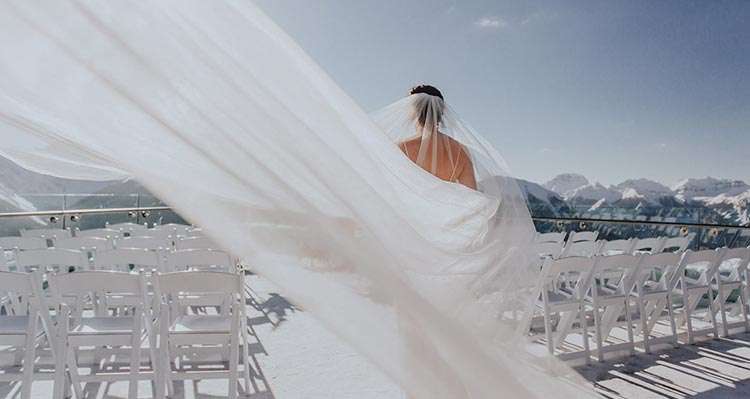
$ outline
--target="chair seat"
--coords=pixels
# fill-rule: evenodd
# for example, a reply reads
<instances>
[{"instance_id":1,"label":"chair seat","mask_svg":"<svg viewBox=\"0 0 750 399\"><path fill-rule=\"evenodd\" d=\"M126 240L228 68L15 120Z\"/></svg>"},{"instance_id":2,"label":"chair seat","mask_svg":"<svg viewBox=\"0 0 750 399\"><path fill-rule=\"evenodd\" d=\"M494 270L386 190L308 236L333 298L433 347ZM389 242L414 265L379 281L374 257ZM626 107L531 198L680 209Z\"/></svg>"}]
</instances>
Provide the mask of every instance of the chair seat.
<instances>
[{"instance_id":1,"label":"chair seat","mask_svg":"<svg viewBox=\"0 0 750 399\"><path fill-rule=\"evenodd\" d=\"M84 318L80 324L74 325L69 333L71 335L102 334L131 334L133 329L134 321L134 316L119 316L117 317L98 317Z\"/></svg>"},{"instance_id":2,"label":"chair seat","mask_svg":"<svg viewBox=\"0 0 750 399\"><path fill-rule=\"evenodd\" d=\"M208 315L186 315L178 318L172 325L170 329L170 333L229 333L231 330L231 322L232 320L230 316Z\"/></svg>"},{"instance_id":3,"label":"chair seat","mask_svg":"<svg viewBox=\"0 0 750 399\"><path fill-rule=\"evenodd\" d=\"M29 320L29 316L0 316L0 335L12 335L25 334Z\"/></svg>"}]
</instances>

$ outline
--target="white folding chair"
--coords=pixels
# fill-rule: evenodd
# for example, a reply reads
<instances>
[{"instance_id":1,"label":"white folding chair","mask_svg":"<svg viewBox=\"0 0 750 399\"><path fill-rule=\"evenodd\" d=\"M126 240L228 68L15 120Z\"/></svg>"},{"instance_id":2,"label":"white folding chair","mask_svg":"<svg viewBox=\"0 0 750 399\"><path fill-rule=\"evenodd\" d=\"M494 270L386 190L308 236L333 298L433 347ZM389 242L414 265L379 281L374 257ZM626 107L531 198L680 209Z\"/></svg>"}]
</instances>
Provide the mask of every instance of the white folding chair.
<instances>
[{"instance_id":1,"label":"white folding chair","mask_svg":"<svg viewBox=\"0 0 750 399\"><path fill-rule=\"evenodd\" d=\"M540 259L544 259L549 258L555 259L559 258L562 253L564 242L543 242L541 243L537 243L536 246Z\"/></svg>"},{"instance_id":2,"label":"white folding chair","mask_svg":"<svg viewBox=\"0 0 750 399\"><path fill-rule=\"evenodd\" d=\"M69 229L21 229L20 232L21 237L35 237L47 239L69 238L72 237L71 230Z\"/></svg>"},{"instance_id":3,"label":"white folding chair","mask_svg":"<svg viewBox=\"0 0 750 399\"><path fill-rule=\"evenodd\" d=\"M672 292L684 271L685 264L683 254L673 253L662 253L652 254L642 253L637 279L636 289L632 294L636 299L641 322L639 328L643 338L644 351L651 354L651 344L666 342L671 342L675 348L678 344L678 338L672 298ZM666 308L672 334L653 337L653 331L657 322L662 319L663 312Z\"/></svg>"},{"instance_id":4,"label":"white folding chair","mask_svg":"<svg viewBox=\"0 0 750 399\"><path fill-rule=\"evenodd\" d=\"M229 253L222 251L214 250L192 249L175 251L167 254L167 268L171 271L197 270L202 271L221 271L229 273L237 273L237 263Z\"/></svg>"},{"instance_id":5,"label":"white folding chair","mask_svg":"<svg viewBox=\"0 0 750 399\"><path fill-rule=\"evenodd\" d=\"M565 239L567 232L559 232L539 233L537 232L535 236L535 241L537 244L551 242L558 243L562 243Z\"/></svg>"},{"instance_id":6,"label":"white folding chair","mask_svg":"<svg viewBox=\"0 0 750 399\"><path fill-rule=\"evenodd\" d=\"M729 336L729 329L732 328L742 327L746 333L750 330L750 326L748 326L748 314L747 312L748 300L746 293L742 286L742 277L747 270L750 259L750 250L746 248L721 249L720 261L717 264L716 272L711 280L711 286L712 290L718 292L714 301L714 310L718 310L720 314L722 327L724 336ZM731 323L727 321L727 301L729 297L736 290L740 293L736 304L742 316L742 320Z\"/></svg>"},{"instance_id":7,"label":"white folding chair","mask_svg":"<svg viewBox=\"0 0 750 399\"><path fill-rule=\"evenodd\" d=\"M103 238L113 240L119 239L122 235L122 231L112 229L102 228L83 230L76 228L75 233L75 237L90 237Z\"/></svg>"},{"instance_id":8,"label":"white folding chair","mask_svg":"<svg viewBox=\"0 0 750 399\"><path fill-rule=\"evenodd\" d=\"M661 251L675 252L683 252L687 250L695 235L695 233L690 233L688 236L672 237L665 238L664 242L662 246Z\"/></svg>"},{"instance_id":9,"label":"white folding chair","mask_svg":"<svg viewBox=\"0 0 750 399\"><path fill-rule=\"evenodd\" d=\"M561 258L570 257L579 257L581 256L586 257L595 255L600 254L601 242L595 241L584 241L572 242L569 240L566 244L564 248L562 253Z\"/></svg>"},{"instance_id":10,"label":"white folding chair","mask_svg":"<svg viewBox=\"0 0 750 399\"><path fill-rule=\"evenodd\" d=\"M714 304L710 279L711 280L716 271L719 260L720 252L715 250L709 250L693 251L687 250L685 253L684 265L686 272L680 276L679 283L673 291L674 293L683 295L683 305L681 319L679 324L687 323L687 333L688 343L692 344L696 335L702 335L713 334L714 339L718 339L718 330L715 315ZM693 323L692 316L704 295L708 297L708 310L710 318L711 327L705 329L697 330L693 329ZM688 277L687 270L698 268L699 275L698 278Z\"/></svg>"},{"instance_id":11,"label":"white folding chair","mask_svg":"<svg viewBox=\"0 0 750 399\"><path fill-rule=\"evenodd\" d=\"M544 262L540 276L542 285L541 296L541 302L537 306L543 311L546 340L549 353L555 355L555 349L562 348L576 319L579 320L582 339L582 351L560 354L560 358L586 357L586 363L590 363L590 355L588 329L585 312L585 299L593 281L594 273L594 259L589 257L570 257L562 259L548 259ZM553 335L553 326L552 317L553 313L560 313L560 316Z\"/></svg>"},{"instance_id":12,"label":"white folding chair","mask_svg":"<svg viewBox=\"0 0 750 399\"><path fill-rule=\"evenodd\" d=\"M113 249L114 244L112 239L97 237L72 237L74 238L57 239L53 241L53 247L57 249L68 249L84 251L85 252L99 250L104 250Z\"/></svg>"},{"instance_id":13,"label":"white folding chair","mask_svg":"<svg viewBox=\"0 0 750 399\"><path fill-rule=\"evenodd\" d=\"M632 314L630 308L630 295L635 285L640 257L628 254L606 256L596 256L595 261L595 278L590 291L591 295L586 300L592 304L594 311L595 333L597 345L598 361L603 362L605 353L618 350L627 349L633 356L635 352L635 348L633 336ZM604 342L608 340L615 325L624 311L627 334L627 341L620 343L608 343L605 348Z\"/></svg>"},{"instance_id":14,"label":"white folding chair","mask_svg":"<svg viewBox=\"0 0 750 399\"><path fill-rule=\"evenodd\" d=\"M21 305L14 308L6 307L6 314L0 314L0 346L11 346L24 348L21 373L7 371L0 373L0 381L21 381L21 399L30 399L32 383L34 379L34 362L37 342L44 330L39 328L39 308L36 301L30 299L36 292L34 279L41 277L36 273L30 274L4 271L0 271L0 292L5 292L12 296L21 300Z\"/></svg>"},{"instance_id":15,"label":"white folding chair","mask_svg":"<svg viewBox=\"0 0 750 399\"><path fill-rule=\"evenodd\" d=\"M663 252L664 244L666 237L654 237L650 238L636 239L633 245L632 250L633 253L645 253L654 254L658 253Z\"/></svg>"},{"instance_id":16,"label":"white folding chair","mask_svg":"<svg viewBox=\"0 0 750 399\"><path fill-rule=\"evenodd\" d=\"M165 239L147 236L131 236L117 240L115 244L117 248L129 248L153 250L161 250L168 251L172 249L172 243L171 239Z\"/></svg>"},{"instance_id":17,"label":"white folding chair","mask_svg":"<svg viewBox=\"0 0 750 399\"><path fill-rule=\"evenodd\" d=\"M156 271L160 271L164 269L164 259L165 251L134 248L119 248L115 249L102 251L95 251L93 258L94 270L112 270L126 272L133 270L144 269L149 272Z\"/></svg>"},{"instance_id":18,"label":"white folding chair","mask_svg":"<svg viewBox=\"0 0 750 399\"><path fill-rule=\"evenodd\" d=\"M172 242L180 237L184 237L186 235L175 229L170 229L165 228L161 229L155 229L137 230L132 233L131 237L151 237Z\"/></svg>"},{"instance_id":19,"label":"white folding chair","mask_svg":"<svg viewBox=\"0 0 750 399\"><path fill-rule=\"evenodd\" d=\"M175 241L175 249L179 251L181 250L196 249L207 249L220 250L220 248L212 241L207 237L201 236L197 236L193 237L189 237L179 238Z\"/></svg>"},{"instance_id":20,"label":"white folding chair","mask_svg":"<svg viewBox=\"0 0 750 399\"><path fill-rule=\"evenodd\" d=\"M147 337L151 323L144 323L144 293L143 280L139 274L108 271L88 271L78 273L55 275L48 277L54 305L58 307L58 332L55 346L56 352L63 355L55 358L55 398L61 398L64 391L66 365L76 397L80 398L84 397L80 381L100 381L129 380L128 398L133 399L137 398L142 343ZM129 346L129 369L127 373L113 374L108 369L106 374L97 375L93 367L91 374L83 376L78 374L79 362L77 347ZM94 312L84 312L85 307L81 300L85 297L95 298ZM121 309L123 305L123 298L127 299L128 312L110 312L110 309ZM118 299L116 306L110 303L109 297L115 293ZM155 359L151 358L152 370Z\"/></svg>"},{"instance_id":21,"label":"white folding chair","mask_svg":"<svg viewBox=\"0 0 750 399\"><path fill-rule=\"evenodd\" d=\"M48 247L46 239L39 237L0 237L0 246L3 250L8 251L15 249L23 250L38 249L43 249Z\"/></svg>"},{"instance_id":22,"label":"white folding chair","mask_svg":"<svg viewBox=\"0 0 750 399\"><path fill-rule=\"evenodd\" d=\"M196 379L229 378L228 398L237 398L238 366L240 339L243 347L242 362L244 375L245 391L249 389L248 340L247 333L243 277L238 274L204 271L189 271L154 275L154 292L162 301L159 312L154 319L160 320L158 356L160 363L156 386L156 398L164 398L164 390L165 384L170 397L174 394L173 379ZM172 362L177 356L177 346L220 345L229 348L229 371L190 371L185 369L184 362L180 362L180 368L176 373L172 367ZM229 315L191 315L183 314L180 299L192 292L209 292L233 296Z\"/></svg>"},{"instance_id":23,"label":"white folding chair","mask_svg":"<svg viewBox=\"0 0 750 399\"><path fill-rule=\"evenodd\" d=\"M110 224L109 222L105 222L105 229L109 229L113 230L120 231L122 236L129 236L133 234L133 232L148 229L147 224L139 224L127 222L125 223Z\"/></svg>"},{"instance_id":24,"label":"white folding chair","mask_svg":"<svg viewBox=\"0 0 750 399\"><path fill-rule=\"evenodd\" d=\"M598 231L571 231L567 241L569 243L573 243L585 241L596 241L598 237L599 233Z\"/></svg>"},{"instance_id":25,"label":"white folding chair","mask_svg":"<svg viewBox=\"0 0 750 399\"><path fill-rule=\"evenodd\" d=\"M198 227L197 228L189 229L186 234L186 237L203 237L204 235L202 228Z\"/></svg>"},{"instance_id":26,"label":"white folding chair","mask_svg":"<svg viewBox=\"0 0 750 399\"><path fill-rule=\"evenodd\" d=\"M611 241L607 240L599 240L601 245L599 249L599 254L607 256L613 255L628 254L632 254L632 250L634 243L634 239L620 239Z\"/></svg>"},{"instance_id":27,"label":"white folding chair","mask_svg":"<svg viewBox=\"0 0 750 399\"><path fill-rule=\"evenodd\" d=\"M67 273L74 270L76 271L87 270L91 267L85 252L67 249L47 248L48 249L28 250L18 250L14 251L15 264L18 271L27 272L38 269L44 272L52 272Z\"/></svg>"},{"instance_id":28,"label":"white folding chair","mask_svg":"<svg viewBox=\"0 0 750 399\"><path fill-rule=\"evenodd\" d=\"M193 226L186 225L174 223L168 223L170 224L158 225L154 225L151 230L165 230L176 233L175 235L180 236L188 236L189 231L193 230Z\"/></svg>"}]
</instances>

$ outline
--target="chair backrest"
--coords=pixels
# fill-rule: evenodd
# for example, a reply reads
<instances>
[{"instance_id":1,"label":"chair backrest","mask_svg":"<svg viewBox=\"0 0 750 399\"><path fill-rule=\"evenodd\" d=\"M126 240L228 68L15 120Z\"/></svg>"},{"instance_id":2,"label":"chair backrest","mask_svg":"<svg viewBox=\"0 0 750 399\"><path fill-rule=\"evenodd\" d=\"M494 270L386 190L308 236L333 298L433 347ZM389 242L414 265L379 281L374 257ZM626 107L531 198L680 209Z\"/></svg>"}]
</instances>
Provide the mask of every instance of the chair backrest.
<instances>
[{"instance_id":1,"label":"chair backrest","mask_svg":"<svg viewBox=\"0 0 750 399\"><path fill-rule=\"evenodd\" d=\"M178 233L176 235L187 236L190 231L194 229L192 226L174 223L168 223L170 224L158 225L154 225L151 230L166 230Z\"/></svg>"},{"instance_id":2,"label":"chair backrest","mask_svg":"<svg viewBox=\"0 0 750 399\"><path fill-rule=\"evenodd\" d=\"M570 257L558 259L545 259L540 276L544 287L555 289L562 283L569 289L575 298L582 299L586 294L591 286L595 272L594 258L590 257Z\"/></svg>"},{"instance_id":3,"label":"chair backrest","mask_svg":"<svg viewBox=\"0 0 750 399\"><path fill-rule=\"evenodd\" d=\"M117 239L122 236L122 232L118 230L103 228L98 228L96 229L92 229L84 230L76 229L75 234L76 237L92 237L112 239Z\"/></svg>"},{"instance_id":4,"label":"chair backrest","mask_svg":"<svg viewBox=\"0 0 750 399\"><path fill-rule=\"evenodd\" d=\"M141 268L151 271L158 270L163 270L164 264L164 252L145 249L127 248L118 248L116 249L101 251L95 251L93 258L94 268L97 270L113 270L126 272L130 270L131 264L134 270Z\"/></svg>"},{"instance_id":5,"label":"chair backrest","mask_svg":"<svg viewBox=\"0 0 750 399\"><path fill-rule=\"evenodd\" d=\"M699 271L698 283L708 284L717 271L720 260L721 252L720 250L704 250L694 251L689 250L685 251L684 268L688 270L691 266Z\"/></svg>"},{"instance_id":6,"label":"chair backrest","mask_svg":"<svg viewBox=\"0 0 750 399\"><path fill-rule=\"evenodd\" d=\"M85 252L68 249L46 248L48 249L28 250L23 251L21 250L13 251L17 269L23 271L29 271L33 269L40 269L44 271L53 271L56 269L61 273L67 273L71 267L78 271L89 269L89 261Z\"/></svg>"},{"instance_id":7,"label":"chair backrest","mask_svg":"<svg viewBox=\"0 0 750 399\"><path fill-rule=\"evenodd\" d=\"M600 244L599 254L606 255L632 254L633 250L634 240L632 239L621 239L619 240L599 240Z\"/></svg>"},{"instance_id":8,"label":"chair backrest","mask_svg":"<svg viewBox=\"0 0 750 399\"><path fill-rule=\"evenodd\" d=\"M98 250L105 250L112 249L114 244L112 239L96 237L72 237L74 238L58 239L53 241L53 247L59 249L69 249L85 251Z\"/></svg>"},{"instance_id":9,"label":"chair backrest","mask_svg":"<svg viewBox=\"0 0 750 399\"><path fill-rule=\"evenodd\" d=\"M147 225L145 223L143 224L129 223L131 222L123 223L111 224L108 222L105 223L105 228L120 231L122 234L122 236L129 236L133 234L133 232L147 229Z\"/></svg>"},{"instance_id":10,"label":"chair backrest","mask_svg":"<svg viewBox=\"0 0 750 399\"><path fill-rule=\"evenodd\" d=\"M116 248L133 248L137 249L160 250L170 250L172 247L171 240L168 240L160 238L145 236L133 236L116 240Z\"/></svg>"},{"instance_id":11,"label":"chair backrest","mask_svg":"<svg viewBox=\"0 0 750 399\"><path fill-rule=\"evenodd\" d=\"M39 237L0 237L0 247L4 250L10 250L17 249L22 250L39 249L43 249L48 247L46 239Z\"/></svg>"},{"instance_id":12,"label":"chair backrest","mask_svg":"<svg viewBox=\"0 0 750 399\"><path fill-rule=\"evenodd\" d=\"M24 229L20 230L21 237L38 237L46 239L68 238L72 237L71 230L69 229L29 229L31 230Z\"/></svg>"},{"instance_id":13,"label":"chair backrest","mask_svg":"<svg viewBox=\"0 0 750 399\"><path fill-rule=\"evenodd\" d=\"M137 230L132 232L131 237L150 237L157 238L169 241L173 241L180 237L185 236L185 234L174 229L162 228L164 229L155 229Z\"/></svg>"},{"instance_id":14,"label":"chair backrest","mask_svg":"<svg viewBox=\"0 0 750 399\"><path fill-rule=\"evenodd\" d=\"M599 233L598 231L571 231L567 241L569 243L573 243L585 241L596 241L598 237Z\"/></svg>"},{"instance_id":15,"label":"chair backrest","mask_svg":"<svg viewBox=\"0 0 750 399\"><path fill-rule=\"evenodd\" d=\"M209 293L240 294L244 292L243 276L236 274L213 271L181 271L163 274L156 273L153 277L155 293L162 295L194 292Z\"/></svg>"},{"instance_id":16,"label":"chair backrest","mask_svg":"<svg viewBox=\"0 0 750 399\"><path fill-rule=\"evenodd\" d=\"M175 241L175 249L179 251L180 250L195 249L209 249L220 250L220 248L212 241L207 237L201 236L196 237L188 237L180 238Z\"/></svg>"},{"instance_id":17,"label":"chair backrest","mask_svg":"<svg viewBox=\"0 0 750 399\"><path fill-rule=\"evenodd\" d=\"M564 241L567 233L565 232L550 232L548 233L536 233L535 242L539 244L544 243L552 242L556 243L560 243Z\"/></svg>"},{"instance_id":18,"label":"chair backrest","mask_svg":"<svg viewBox=\"0 0 750 399\"><path fill-rule=\"evenodd\" d=\"M41 292L41 274L37 272L29 273L12 272L5 270L0 270L0 294L7 295L8 302L3 304L2 308L6 309L4 315L17 316L25 316L31 313L30 305L35 303L38 309L45 309L45 314L41 315L45 321L45 325L52 325L47 322L49 315L46 311L46 303ZM0 313L0 325L4 316ZM31 301L32 297L36 300Z\"/></svg>"},{"instance_id":19,"label":"chair backrest","mask_svg":"<svg viewBox=\"0 0 750 399\"><path fill-rule=\"evenodd\" d=\"M636 239L634 243L632 248L632 252L641 253L649 253L653 254L662 252L664 243L665 237L651 237L653 238Z\"/></svg>"},{"instance_id":20,"label":"chair backrest","mask_svg":"<svg viewBox=\"0 0 750 399\"><path fill-rule=\"evenodd\" d=\"M559 258L562 253L564 242L543 242L541 243L537 243L536 246L540 259L551 258L555 259Z\"/></svg>"},{"instance_id":21,"label":"chair backrest","mask_svg":"<svg viewBox=\"0 0 750 399\"><path fill-rule=\"evenodd\" d=\"M598 284L604 286L611 288L616 294L629 294L633 289L637 280L637 272L640 260L640 255L624 254L618 255L612 255L608 256L600 255L595 258L595 273L598 278ZM597 290L592 290L593 295L597 296Z\"/></svg>"},{"instance_id":22,"label":"chair backrest","mask_svg":"<svg viewBox=\"0 0 750 399\"><path fill-rule=\"evenodd\" d=\"M683 252L687 250L695 235L695 233L691 233L686 236L674 237L669 237L665 239L662 247L661 251L676 252Z\"/></svg>"},{"instance_id":23,"label":"chair backrest","mask_svg":"<svg viewBox=\"0 0 750 399\"><path fill-rule=\"evenodd\" d=\"M204 234L202 228L198 227L199 228L194 228L187 231L186 236L187 237L204 237Z\"/></svg>"},{"instance_id":24,"label":"chair backrest","mask_svg":"<svg viewBox=\"0 0 750 399\"><path fill-rule=\"evenodd\" d=\"M236 272L236 264L230 254L226 252L213 250L191 249L177 251L167 254L167 267L171 271L189 270L193 268L199 269L212 268L222 269L227 272Z\"/></svg>"},{"instance_id":25,"label":"chair backrest","mask_svg":"<svg viewBox=\"0 0 750 399\"><path fill-rule=\"evenodd\" d=\"M15 293L19 295L32 295L34 291L32 279L33 274L7 271L0 271L0 292L8 292Z\"/></svg>"},{"instance_id":26,"label":"chair backrest","mask_svg":"<svg viewBox=\"0 0 750 399\"><path fill-rule=\"evenodd\" d=\"M732 282L741 281L743 275L750 261L750 249L741 247L739 248L726 248L721 250L720 260L717 265L718 272L717 277L721 277L721 281L717 281L718 285L724 282Z\"/></svg>"},{"instance_id":27,"label":"chair backrest","mask_svg":"<svg viewBox=\"0 0 750 399\"><path fill-rule=\"evenodd\" d=\"M601 246L601 243L596 241L584 241L572 242L569 240L564 247L563 252L561 257L582 256L586 257L594 255L599 254L599 250Z\"/></svg>"},{"instance_id":28,"label":"chair backrest","mask_svg":"<svg viewBox=\"0 0 750 399\"><path fill-rule=\"evenodd\" d=\"M136 307L137 310L142 310L146 303L145 288L142 284L146 281L138 274L112 271L88 271L79 273L65 274L50 274L49 279L52 305L64 304L68 306L72 306L75 319L79 321L85 316L84 309L87 296L95 302L94 311L94 316L110 316L106 309L123 306L123 304ZM116 305L108 305L109 294L116 294L118 301Z\"/></svg>"},{"instance_id":29,"label":"chair backrest","mask_svg":"<svg viewBox=\"0 0 750 399\"><path fill-rule=\"evenodd\" d=\"M677 280L684 271L685 264L683 262L684 255L680 253L656 253L656 254L642 253L641 258L638 275L638 284L642 287L649 285L662 290L671 291L677 283Z\"/></svg>"}]
</instances>

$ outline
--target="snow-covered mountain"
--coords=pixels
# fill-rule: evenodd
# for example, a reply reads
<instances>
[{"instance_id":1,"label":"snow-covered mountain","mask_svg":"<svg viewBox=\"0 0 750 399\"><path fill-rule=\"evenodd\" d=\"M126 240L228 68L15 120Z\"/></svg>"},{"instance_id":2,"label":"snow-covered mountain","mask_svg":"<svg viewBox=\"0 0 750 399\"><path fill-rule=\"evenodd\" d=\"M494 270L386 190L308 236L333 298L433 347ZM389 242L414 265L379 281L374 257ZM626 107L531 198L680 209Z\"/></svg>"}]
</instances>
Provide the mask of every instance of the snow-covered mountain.
<instances>
[{"instance_id":1,"label":"snow-covered mountain","mask_svg":"<svg viewBox=\"0 0 750 399\"><path fill-rule=\"evenodd\" d=\"M574 191L579 188L590 184L587 178L579 174L571 173L564 173L558 175L551 180L543 184L542 187L554 192L566 199Z\"/></svg>"},{"instance_id":2,"label":"snow-covered mountain","mask_svg":"<svg viewBox=\"0 0 750 399\"><path fill-rule=\"evenodd\" d=\"M662 204L665 200L669 200L675 195L669 188L660 183L643 178L639 179L628 179L612 187L621 193L623 204L627 202L639 202L647 204Z\"/></svg>"},{"instance_id":3,"label":"snow-covered mountain","mask_svg":"<svg viewBox=\"0 0 750 399\"><path fill-rule=\"evenodd\" d=\"M745 182L739 180L721 179L708 177L697 179L684 179L674 183L670 187L673 192L675 197L681 201L688 202L695 200L702 202L708 201L712 198L722 195L729 196L736 196L747 192L750 188Z\"/></svg>"}]
</instances>

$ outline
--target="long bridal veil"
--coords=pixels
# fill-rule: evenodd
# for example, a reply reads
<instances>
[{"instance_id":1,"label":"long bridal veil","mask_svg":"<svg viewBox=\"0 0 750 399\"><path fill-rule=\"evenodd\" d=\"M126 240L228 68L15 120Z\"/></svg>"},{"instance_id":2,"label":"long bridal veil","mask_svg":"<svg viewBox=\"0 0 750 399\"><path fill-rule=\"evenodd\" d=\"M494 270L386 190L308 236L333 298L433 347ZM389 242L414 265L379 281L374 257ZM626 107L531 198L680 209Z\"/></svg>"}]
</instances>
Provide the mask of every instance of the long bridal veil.
<instances>
[{"instance_id":1,"label":"long bridal veil","mask_svg":"<svg viewBox=\"0 0 750 399\"><path fill-rule=\"evenodd\" d=\"M25 167L45 173L77 178L131 175L278 286L303 309L310 312L402 386L409 395L419 398L449 398L540 397L583 394L576 386L551 377L525 357L521 333L534 300L535 264L528 247L534 230L518 187L503 168L491 170L479 181L482 193L442 181L413 164L375 122L354 103L296 44L255 6L247 1L69 2L7 1L0 4L0 135L0 151ZM444 129L465 147L475 165L502 165L496 153L482 141L472 142L446 123ZM32 136L42 144L28 148L9 145L11 133ZM415 335L423 345L417 350L409 345Z\"/></svg>"}]
</instances>

